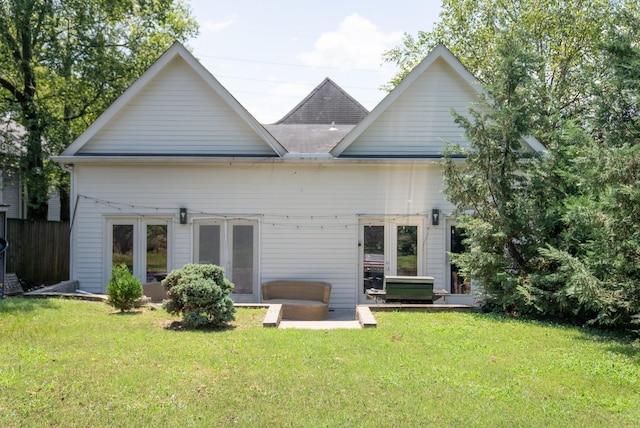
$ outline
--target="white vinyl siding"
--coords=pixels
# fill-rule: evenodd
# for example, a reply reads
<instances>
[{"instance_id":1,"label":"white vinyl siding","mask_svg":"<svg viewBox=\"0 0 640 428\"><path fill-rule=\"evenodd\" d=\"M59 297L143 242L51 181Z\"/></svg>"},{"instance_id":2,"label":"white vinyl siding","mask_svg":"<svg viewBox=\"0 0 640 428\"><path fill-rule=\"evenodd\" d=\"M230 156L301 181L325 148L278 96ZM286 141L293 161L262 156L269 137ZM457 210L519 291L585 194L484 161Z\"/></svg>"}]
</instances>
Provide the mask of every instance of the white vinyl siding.
<instances>
[{"instance_id":1,"label":"white vinyl siding","mask_svg":"<svg viewBox=\"0 0 640 428\"><path fill-rule=\"evenodd\" d=\"M19 180L17 175L8 175L2 171L0 173L0 203L9 205L7 212L7 218L24 218L25 211L23 205L22 197L19 184Z\"/></svg>"},{"instance_id":2,"label":"white vinyl siding","mask_svg":"<svg viewBox=\"0 0 640 428\"><path fill-rule=\"evenodd\" d=\"M467 114L470 103L478 101L477 92L442 59L438 59L430 67L428 71L420 76L413 85L382 113L378 119L372 124L343 152L342 156L436 156L442 152L445 142L465 144L463 130L454 121L451 113L452 109L461 114Z\"/></svg>"},{"instance_id":3,"label":"white vinyl siding","mask_svg":"<svg viewBox=\"0 0 640 428\"><path fill-rule=\"evenodd\" d=\"M76 165L78 206L72 234L75 251L72 276L80 281L81 288L95 292L104 292L103 243L105 218L119 216L173 217L172 231L173 269L194 261L193 219L254 219L258 222L259 282L277 279L312 279L330 282L332 286L331 307L352 307L357 301L359 271L358 248L358 223L362 216L424 215L428 219L432 208L439 208L446 212L451 209L442 196L441 168L428 164L301 164L276 163L240 164L232 163L209 165ZM426 262L427 274L436 278L436 288L444 287L444 255L443 226L431 226L427 220L425 233ZM178 216L180 207L187 207L188 225L179 224Z\"/></svg>"},{"instance_id":4,"label":"white vinyl siding","mask_svg":"<svg viewBox=\"0 0 640 428\"><path fill-rule=\"evenodd\" d=\"M180 57L176 57L162 70L89 141L79 150L80 154L91 154L212 155L271 156L275 155L273 149L205 82Z\"/></svg>"}]
</instances>

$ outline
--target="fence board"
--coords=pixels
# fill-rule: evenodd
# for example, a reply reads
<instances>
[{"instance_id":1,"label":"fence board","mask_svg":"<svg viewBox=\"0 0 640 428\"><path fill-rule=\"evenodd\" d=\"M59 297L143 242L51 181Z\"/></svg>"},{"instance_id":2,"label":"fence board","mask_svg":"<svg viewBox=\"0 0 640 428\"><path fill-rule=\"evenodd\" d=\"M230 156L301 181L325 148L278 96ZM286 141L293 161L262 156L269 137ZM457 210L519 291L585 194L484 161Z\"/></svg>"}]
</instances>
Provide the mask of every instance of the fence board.
<instances>
[{"instance_id":1,"label":"fence board","mask_svg":"<svg viewBox=\"0 0 640 428\"><path fill-rule=\"evenodd\" d=\"M61 222L35 221L16 219L7 219L7 240L9 244L7 252L7 272L16 273L19 278L35 285L50 285L69 279L69 222Z\"/></svg>"}]
</instances>

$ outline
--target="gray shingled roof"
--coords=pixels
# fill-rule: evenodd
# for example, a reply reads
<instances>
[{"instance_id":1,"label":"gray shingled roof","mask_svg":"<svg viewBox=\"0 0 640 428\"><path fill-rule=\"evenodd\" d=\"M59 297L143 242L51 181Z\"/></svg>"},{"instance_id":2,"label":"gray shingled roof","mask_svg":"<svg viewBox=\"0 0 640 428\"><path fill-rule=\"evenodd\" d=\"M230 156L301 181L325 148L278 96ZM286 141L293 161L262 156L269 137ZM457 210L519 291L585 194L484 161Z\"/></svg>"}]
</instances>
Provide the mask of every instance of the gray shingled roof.
<instances>
[{"instance_id":1,"label":"gray shingled roof","mask_svg":"<svg viewBox=\"0 0 640 428\"><path fill-rule=\"evenodd\" d=\"M276 125L285 124L321 124L330 125L331 123L340 124L357 124L369 113L365 108L330 79L328 77L319 85L304 99L292 110L283 117Z\"/></svg>"},{"instance_id":2,"label":"gray shingled roof","mask_svg":"<svg viewBox=\"0 0 640 428\"><path fill-rule=\"evenodd\" d=\"M368 113L365 108L330 79L327 78L319 85L292 110L276 123L271 125L264 125L267 130L286 148L289 153L327 153L347 135Z\"/></svg>"},{"instance_id":3,"label":"gray shingled roof","mask_svg":"<svg viewBox=\"0 0 640 428\"><path fill-rule=\"evenodd\" d=\"M273 125L264 125L268 132L286 148L289 153L329 153L344 137L349 132L357 125L333 125L297 124L290 125L286 124L277 125Z\"/></svg>"}]
</instances>

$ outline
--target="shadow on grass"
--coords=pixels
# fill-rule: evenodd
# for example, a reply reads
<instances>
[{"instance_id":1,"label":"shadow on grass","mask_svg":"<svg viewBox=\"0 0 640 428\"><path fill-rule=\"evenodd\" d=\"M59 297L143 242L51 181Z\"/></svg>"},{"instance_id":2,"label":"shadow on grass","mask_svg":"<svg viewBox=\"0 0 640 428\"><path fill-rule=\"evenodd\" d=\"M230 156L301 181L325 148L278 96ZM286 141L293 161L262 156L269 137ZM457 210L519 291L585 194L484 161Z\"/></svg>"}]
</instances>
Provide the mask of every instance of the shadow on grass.
<instances>
[{"instance_id":1,"label":"shadow on grass","mask_svg":"<svg viewBox=\"0 0 640 428\"><path fill-rule=\"evenodd\" d=\"M574 330L580 334L579 339L591 342L598 342L606 344L607 350L613 353L622 355L631 358L636 364L640 365L640 339L638 339L638 333L625 330L603 329L560 322L555 320L531 318L525 317L516 317L498 313L472 313L471 316L485 319L489 319L496 322L511 323L517 323L540 326L557 329L570 330Z\"/></svg>"},{"instance_id":2,"label":"shadow on grass","mask_svg":"<svg viewBox=\"0 0 640 428\"><path fill-rule=\"evenodd\" d=\"M116 315L125 316L134 315L138 315L142 314L143 311L142 310L122 311L118 311L111 312L110 315Z\"/></svg>"},{"instance_id":3,"label":"shadow on grass","mask_svg":"<svg viewBox=\"0 0 640 428\"><path fill-rule=\"evenodd\" d=\"M167 321L164 326L164 330L176 331L180 332L184 331L193 332L216 333L230 331L236 329L236 325L229 324L221 326L208 326L197 328L191 328L187 327L180 321Z\"/></svg>"},{"instance_id":4,"label":"shadow on grass","mask_svg":"<svg viewBox=\"0 0 640 428\"><path fill-rule=\"evenodd\" d=\"M39 309L56 309L59 307L54 300L45 298L35 298L13 297L6 297L0 300L0 314L6 313L8 314L24 312L30 312Z\"/></svg>"},{"instance_id":5,"label":"shadow on grass","mask_svg":"<svg viewBox=\"0 0 640 428\"><path fill-rule=\"evenodd\" d=\"M629 333L625 334L621 332L615 331L600 330L591 328L584 328L581 332L582 334L581 339L585 341L604 343L609 352L627 357L633 360L635 364L640 366L640 339L634 339Z\"/></svg>"}]
</instances>

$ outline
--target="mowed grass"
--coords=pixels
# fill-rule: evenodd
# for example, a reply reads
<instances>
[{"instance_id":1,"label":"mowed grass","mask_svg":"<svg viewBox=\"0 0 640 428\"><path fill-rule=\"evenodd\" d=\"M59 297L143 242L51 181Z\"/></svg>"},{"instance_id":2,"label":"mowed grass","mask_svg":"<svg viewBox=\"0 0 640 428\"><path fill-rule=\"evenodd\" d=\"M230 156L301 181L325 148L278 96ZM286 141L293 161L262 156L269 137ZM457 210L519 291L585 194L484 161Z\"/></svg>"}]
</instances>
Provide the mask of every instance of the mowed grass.
<instances>
[{"instance_id":1,"label":"mowed grass","mask_svg":"<svg viewBox=\"0 0 640 428\"><path fill-rule=\"evenodd\" d=\"M103 303L65 300L7 299L0 301L0 427L145 426L153 427L226 426L379 427L386 426L579 427L586 426L619 427L640 426L640 343L591 330L470 313L375 313L379 328L359 330L293 330L260 328L264 310L239 309L232 329L187 332L166 327L177 319L160 310L121 315Z\"/></svg>"}]
</instances>

